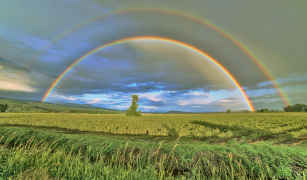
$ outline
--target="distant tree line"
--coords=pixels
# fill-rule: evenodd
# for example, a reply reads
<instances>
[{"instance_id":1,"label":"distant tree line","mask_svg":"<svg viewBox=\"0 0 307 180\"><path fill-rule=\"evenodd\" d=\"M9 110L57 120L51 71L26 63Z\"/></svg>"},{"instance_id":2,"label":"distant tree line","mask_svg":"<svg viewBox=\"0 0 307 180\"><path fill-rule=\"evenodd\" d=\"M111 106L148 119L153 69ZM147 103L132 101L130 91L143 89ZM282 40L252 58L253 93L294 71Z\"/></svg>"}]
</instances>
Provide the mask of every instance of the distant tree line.
<instances>
[{"instance_id":1,"label":"distant tree line","mask_svg":"<svg viewBox=\"0 0 307 180\"><path fill-rule=\"evenodd\" d=\"M34 106L25 104L22 105L18 104L10 103L8 107L7 108L6 112L11 113L33 113L38 112L38 106ZM45 109L41 108L39 112L43 112L47 110L48 109Z\"/></svg>"},{"instance_id":2,"label":"distant tree line","mask_svg":"<svg viewBox=\"0 0 307 180\"><path fill-rule=\"evenodd\" d=\"M283 110L273 109L270 110L266 108L265 109L255 110L256 113L277 113L284 112ZM236 110L232 111L229 109L227 109L226 113L252 113L252 111L248 110Z\"/></svg>"},{"instance_id":3,"label":"distant tree line","mask_svg":"<svg viewBox=\"0 0 307 180\"><path fill-rule=\"evenodd\" d=\"M58 113L58 111L54 109L48 108L40 112L45 113Z\"/></svg>"},{"instance_id":4,"label":"distant tree line","mask_svg":"<svg viewBox=\"0 0 307 180\"><path fill-rule=\"evenodd\" d=\"M96 114L119 114L118 112L103 110L105 111L97 110L69 110L69 113L81 113Z\"/></svg>"},{"instance_id":5,"label":"distant tree line","mask_svg":"<svg viewBox=\"0 0 307 180\"><path fill-rule=\"evenodd\" d=\"M252 111L248 110L236 110L232 111L229 109L227 109L226 113L252 113Z\"/></svg>"},{"instance_id":6,"label":"distant tree line","mask_svg":"<svg viewBox=\"0 0 307 180\"><path fill-rule=\"evenodd\" d=\"M307 105L303 104L296 104L292 106L290 105L289 105L286 107L284 107L284 110L272 109L270 110L266 108L254 111L257 113L272 113L289 112L307 112ZM252 112L248 110L234 111L229 110L231 109L227 109L226 113L230 113L239 112L241 113L245 111L246 112Z\"/></svg>"},{"instance_id":7,"label":"distant tree line","mask_svg":"<svg viewBox=\"0 0 307 180\"><path fill-rule=\"evenodd\" d=\"M46 107L41 107L34 105L30 105L27 103L22 104L14 103L9 103L3 104L5 103L0 103L0 114L1 112L14 113L79 113L98 114L120 114L120 113L116 111L93 109L82 109L65 107L63 108L53 108L52 106Z\"/></svg>"},{"instance_id":8,"label":"distant tree line","mask_svg":"<svg viewBox=\"0 0 307 180\"><path fill-rule=\"evenodd\" d=\"M296 104L292 106L290 105L289 105L286 107L284 107L284 111L287 112L307 112L307 105L303 104Z\"/></svg>"},{"instance_id":9,"label":"distant tree line","mask_svg":"<svg viewBox=\"0 0 307 180\"><path fill-rule=\"evenodd\" d=\"M282 110L274 109L276 110L272 109L270 110L266 108L264 109L256 110L257 113L274 113L285 112Z\"/></svg>"}]
</instances>

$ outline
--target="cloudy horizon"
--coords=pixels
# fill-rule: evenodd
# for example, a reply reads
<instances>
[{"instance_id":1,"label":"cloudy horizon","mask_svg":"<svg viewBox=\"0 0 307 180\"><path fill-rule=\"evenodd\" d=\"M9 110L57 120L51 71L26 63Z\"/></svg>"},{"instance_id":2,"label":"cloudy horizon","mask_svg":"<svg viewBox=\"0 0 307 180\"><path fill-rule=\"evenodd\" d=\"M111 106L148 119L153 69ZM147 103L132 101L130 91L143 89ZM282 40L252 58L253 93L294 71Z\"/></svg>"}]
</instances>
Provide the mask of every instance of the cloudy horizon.
<instances>
[{"instance_id":1,"label":"cloudy horizon","mask_svg":"<svg viewBox=\"0 0 307 180\"><path fill-rule=\"evenodd\" d=\"M115 0L100 1L96 0L61 0L27 1L17 0L15 1L2 1L0 8L0 97L41 101L53 82L72 64L78 59L94 49L110 42L126 38L140 36L152 36L170 39L190 45L211 56L228 70L242 87L255 108L282 109L286 106L279 92L266 74L248 55L242 47L252 52L276 79L291 104L302 103L307 104L307 60L306 56L307 36L306 12L307 1L290 2L285 0L257 1L234 0L228 1L217 0L169 1L151 1L133 0L126 2ZM224 72L207 58L189 48L161 40L147 39L143 40L134 40L109 46L89 55L69 71L51 93L46 102L63 103L90 104L99 107L122 110L126 110L131 105L131 94L139 94L139 107L141 111L152 112L182 111L197 112L207 112L233 110L249 110L248 104L240 91ZM235 42L202 22L211 23L236 40ZM101 16L87 23L83 22ZM241 48L235 43L241 43Z\"/></svg>"}]
</instances>

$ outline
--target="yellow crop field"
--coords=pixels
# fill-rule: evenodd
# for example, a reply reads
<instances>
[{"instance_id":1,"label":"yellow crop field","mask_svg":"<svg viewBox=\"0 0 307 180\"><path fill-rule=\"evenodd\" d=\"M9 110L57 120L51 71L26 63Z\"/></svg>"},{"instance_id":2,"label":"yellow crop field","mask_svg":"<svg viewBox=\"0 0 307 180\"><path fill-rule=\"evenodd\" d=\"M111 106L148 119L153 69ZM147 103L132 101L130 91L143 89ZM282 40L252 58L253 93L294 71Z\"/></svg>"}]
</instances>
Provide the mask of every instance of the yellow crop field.
<instances>
[{"instance_id":1,"label":"yellow crop field","mask_svg":"<svg viewBox=\"0 0 307 180\"><path fill-rule=\"evenodd\" d=\"M0 116L0 124L13 124L37 126L48 126L86 131L94 131L115 133L122 134L143 134L165 136L172 134L178 135L182 137L186 136L203 137L227 137L252 135L255 138L263 136L267 136L276 134L287 133L292 137L297 138L307 136L307 132L306 128L307 124L307 113L267 113L245 114L199 114L177 115L155 115L139 117L127 117L123 115L70 114L52 113L40 114L36 113L18 114L2 113Z\"/></svg>"}]
</instances>

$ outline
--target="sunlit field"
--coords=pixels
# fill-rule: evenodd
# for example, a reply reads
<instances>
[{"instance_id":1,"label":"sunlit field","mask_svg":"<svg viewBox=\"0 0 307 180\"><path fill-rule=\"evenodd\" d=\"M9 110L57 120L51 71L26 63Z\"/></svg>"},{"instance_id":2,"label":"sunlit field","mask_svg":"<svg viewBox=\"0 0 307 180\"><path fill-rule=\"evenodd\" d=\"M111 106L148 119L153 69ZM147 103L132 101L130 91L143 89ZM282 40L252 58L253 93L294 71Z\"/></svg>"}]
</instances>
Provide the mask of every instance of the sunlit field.
<instances>
[{"instance_id":1,"label":"sunlit field","mask_svg":"<svg viewBox=\"0 0 307 180\"><path fill-rule=\"evenodd\" d=\"M282 179L306 179L307 169L307 132L306 128L307 122L307 113L275 113L225 114L145 115L141 117L127 117L123 115L68 114L56 113L43 114L39 113L22 113L18 114L2 113L0 117L0 133L2 146L0 155L1 161L0 171L3 178L22 179L140 179L263 179L269 178Z\"/></svg>"},{"instance_id":2,"label":"sunlit field","mask_svg":"<svg viewBox=\"0 0 307 180\"><path fill-rule=\"evenodd\" d=\"M243 137L249 139L254 139L276 135L282 135L290 138L299 138L307 136L307 131L305 128L307 124L307 113L269 113L265 114L261 113L251 114L220 114L174 115L145 115L139 118L127 117L124 115L101 115L79 114L12 114L9 113L0 115L0 123L3 124L39 126L64 128L72 130L87 131L106 132L116 134L139 135L143 134L159 136L171 136L207 138L212 137L226 138L235 137Z\"/></svg>"}]
</instances>

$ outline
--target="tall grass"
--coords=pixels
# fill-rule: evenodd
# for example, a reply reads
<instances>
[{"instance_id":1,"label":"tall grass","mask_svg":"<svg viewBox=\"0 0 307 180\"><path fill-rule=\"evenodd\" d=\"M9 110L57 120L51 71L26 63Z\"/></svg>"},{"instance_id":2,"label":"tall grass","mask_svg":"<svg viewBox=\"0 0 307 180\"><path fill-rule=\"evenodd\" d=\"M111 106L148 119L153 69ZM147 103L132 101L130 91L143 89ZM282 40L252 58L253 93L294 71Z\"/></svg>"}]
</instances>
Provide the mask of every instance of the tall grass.
<instances>
[{"instance_id":1,"label":"tall grass","mask_svg":"<svg viewBox=\"0 0 307 180\"><path fill-rule=\"evenodd\" d=\"M240 179L263 179L274 178L274 174L271 171L269 166L257 157L257 162L251 171L244 169L241 161L233 160L233 154L229 153L227 159L218 164L204 157L197 160L183 168L179 166L178 160L174 155L175 150L178 145L179 137L171 151L167 153L162 153L159 151L162 145L163 141L159 143L158 148L149 150L147 154L142 154L141 152L137 152L133 149L129 152L127 148L128 141L124 149L118 149L115 154L105 155L101 153L97 153L94 158L90 155L91 147L84 153L79 148L78 153L73 153L73 147L67 152L63 146L57 146L56 142L37 141L31 138L25 144L9 144L9 137L6 142L0 146L0 173L0 177L7 179L46 179L50 180L71 179L150 179L217 179L229 179L233 180ZM304 171L302 174L296 172L296 179L306 180ZM3 139L3 135L0 140Z\"/></svg>"}]
</instances>

